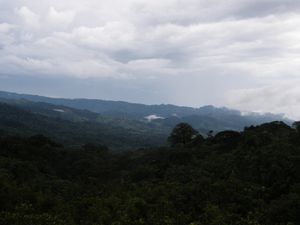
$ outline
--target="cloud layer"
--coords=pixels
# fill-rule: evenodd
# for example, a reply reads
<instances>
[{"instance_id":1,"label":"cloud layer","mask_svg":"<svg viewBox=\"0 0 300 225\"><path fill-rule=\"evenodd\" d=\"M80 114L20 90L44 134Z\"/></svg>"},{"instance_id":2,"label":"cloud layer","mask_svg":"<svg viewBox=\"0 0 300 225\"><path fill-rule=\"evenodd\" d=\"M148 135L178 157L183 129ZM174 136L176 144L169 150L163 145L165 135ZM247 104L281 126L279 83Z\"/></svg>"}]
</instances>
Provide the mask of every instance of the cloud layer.
<instances>
[{"instance_id":1,"label":"cloud layer","mask_svg":"<svg viewBox=\"0 0 300 225\"><path fill-rule=\"evenodd\" d=\"M300 108L292 106L300 102L300 94L296 87L300 85L300 2L292 0L230 0L226 1L182 0L149 1L143 0L88 0L84 1L76 0L45 0L42 4L32 0L1 0L0 17L0 60L1 74L10 77L17 75L25 76L49 77L58 79L110 79L112 87L116 83L128 85L129 80L133 85L126 86L129 92L142 86L149 89L148 94L153 102L165 101L178 104L191 105L214 104L231 106L244 110L282 112L294 118L300 118ZM164 96L154 97L157 86L164 88ZM5 88L4 82L0 88ZM132 102L139 100L131 98ZM144 96L146 103L148 97Z\"/></svg>"}]
</instances>

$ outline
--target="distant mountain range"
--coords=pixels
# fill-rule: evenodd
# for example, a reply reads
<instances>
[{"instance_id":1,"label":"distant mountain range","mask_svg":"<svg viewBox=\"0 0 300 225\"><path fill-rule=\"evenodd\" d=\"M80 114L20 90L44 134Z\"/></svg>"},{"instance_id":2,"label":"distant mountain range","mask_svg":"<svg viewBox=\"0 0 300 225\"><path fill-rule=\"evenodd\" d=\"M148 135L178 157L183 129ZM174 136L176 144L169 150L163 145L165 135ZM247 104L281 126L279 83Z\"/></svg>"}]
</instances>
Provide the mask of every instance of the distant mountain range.
<instances>
[{"instance_id":1,"label":"distant mountain range","mask_svg":"<svg viewBox=\"0 0 300 225\"><path fill-rule=\"evenodd\" d=\"M177 123L186 122L190 124L204 135L211 130L216 132L224 130L241 130L247 126L256 125L273 121L283 121L290 125L293 121L285 118L281 115L277 115L269 113L265 114L261 114L253 113L243 114L239 111L226 108L217 108L213 106L206 106L198 108L186 107L171 105L148 105L116 101L110 101L91 99L76 99L52 98L34 95L20 94L0 91L0 129L0 133L24 133L25 130L28 135L40 133L50 136L63 143L73 143L82 144L87 142L91 143L104 144L117 149L125 146L129 148L148 147L162 145L166 144L166 138L172 129Z\"/></svg>"}]
</instances>

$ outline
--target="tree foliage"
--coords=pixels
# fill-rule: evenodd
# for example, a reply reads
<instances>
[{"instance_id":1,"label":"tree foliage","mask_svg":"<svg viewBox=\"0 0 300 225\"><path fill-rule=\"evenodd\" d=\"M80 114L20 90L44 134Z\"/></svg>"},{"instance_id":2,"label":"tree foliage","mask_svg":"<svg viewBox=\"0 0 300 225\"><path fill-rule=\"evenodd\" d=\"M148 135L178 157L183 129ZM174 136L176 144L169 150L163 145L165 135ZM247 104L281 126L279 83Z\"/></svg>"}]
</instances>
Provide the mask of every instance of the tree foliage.
<instances>
[{"instance_id":1,"label":"tree foliage","mask_svg":"<svg viewBox=\"0 0 300 225\"><path fill-rule=\"evenodd\" d=\"M192 142L196 137L201 138L201 137L197 130L196 130L190 125L186 123L179 123L179 124L175 126L175 127L168 138L168 140L171 146L186 145Z\"/></svg>"},{"instance_id":2,"label":"tree foliage","mask_svg":"<svg viewBox=\"0 0 300 225\"><path fill-rule=\"evenodd\" d=\"M87 144L80 148L63 147L44 136L36 136L29 138L10 136L0 136L0 225L55 225L146 225L151 224L162 225L300 225L300 151L299 136L296 130L278 122L253 127L248 127L242 133L227 131L195 143L193 136L197 134L190 126L179 124L171 135L176 146L151 149L144 149L119 153L109 151L105 146Z\"/></svg>"}]
</instances>

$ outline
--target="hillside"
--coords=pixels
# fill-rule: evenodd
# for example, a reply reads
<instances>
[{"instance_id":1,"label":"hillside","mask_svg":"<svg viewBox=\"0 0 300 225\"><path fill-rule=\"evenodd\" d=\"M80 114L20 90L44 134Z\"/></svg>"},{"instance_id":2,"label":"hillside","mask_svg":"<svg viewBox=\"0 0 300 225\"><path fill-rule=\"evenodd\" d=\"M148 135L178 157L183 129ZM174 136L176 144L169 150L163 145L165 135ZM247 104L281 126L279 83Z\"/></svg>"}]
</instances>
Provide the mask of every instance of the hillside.
<instances>
[{"instance_id":1,"label":"hillside","mask_svg":"<svg viewBox=\"0 0 300 225\"><path fill-rule=\"evenodd\" d=\"M104 118L114 119L113 118L138 121L146 121L149 117L151 121L166 127L167 132L179 122L187 122L191 124L197 129L204 134L211 130L216 132L224 130L243 130L245 126L256 125L273 121L283 121L288 124L292 124L292 121L280 115L269 114L259 114L255 113L243 114L239 111L226 108L217 108L213 106L205 106L198 108L186 107L171 105L148 105L124 102L116 101L109 101L90 99L74 99L52 98L34 95L19 94L6 92L0 92L0 98L3 101L19 101L19 105L23 106L27 104L20 104L20 102L25 101L32 102L29 107L33 111L37 110L32 103L45 103L60 106L56 109L60 110L60 107L67 107L72 108L72 112L76 114L85 114L89 117L99 117L95 114L92 114L92 112L100 114ZM84 110L75 112L75 109ZM70 117L72 116L65 112Z\"/></svg>"},{"instance_id":2,"label":"hillside","mask_svg":"<svg viewBox=\"0 0 300 225\"><path fill-rule=\"evenodd\" d=\"M38 134L46 135L66 145L82 145L88 143L106 145L113 149L124 149L158 146L165 144L166 138L167 130L157 124L151 124L143 122L120 119L110 119L102 117L97 114L86 111L76 110L66 107L58 107L43 103L32 103L25 101L12 104L0 103L0 132L4 135L15 135L28 136Z\"/></svg>"},{"instance_id":3,"label":"hillside","mask_svg":"<svg viewBox=\"0 0 300 225\"><path fill-rule=\"evenodd\" d=\"M224 131L199 142L181 143L174 147L157 148L119 153L111 152L104 147L87 145L81 148L65 148L44 136L36 136L28 138L8 137L0 137L0 224L19 225L113 225L144 225L149 224L170 225L300 225L300 166L300 127L296 130L281 122L274 122L256 127L252 126L241 132Z\"/></svg>"}]
</instances>

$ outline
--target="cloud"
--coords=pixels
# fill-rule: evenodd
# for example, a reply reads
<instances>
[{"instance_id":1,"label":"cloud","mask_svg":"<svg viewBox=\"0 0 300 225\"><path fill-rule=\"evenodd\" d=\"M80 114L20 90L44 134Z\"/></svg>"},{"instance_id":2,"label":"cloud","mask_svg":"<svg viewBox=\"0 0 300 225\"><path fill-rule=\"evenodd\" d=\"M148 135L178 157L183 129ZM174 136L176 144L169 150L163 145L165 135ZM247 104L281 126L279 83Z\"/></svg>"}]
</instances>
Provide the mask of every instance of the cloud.
<instances>
[{"instance_id":1,"label":"cloud","mask_svg":"<svg viewBox=\"0 0 300 225\"><path fill-rule=\"evenodd\" d=\"M257 88L245 89L231 91L228 95L228 100L227 104L232 107L240 109L246 111L253 111L254 108L258 112L269 112L280 113L284 112L287 117L297 120L300 120L300 88L299 90L300 78L284 81L276 82L272 84Z\"/></svg>"},{"instance_id":2,"label":"cloud","mask_svg":"<svg viewBox=\"0 0 300 225\"><path fill-rule=\"evenodd\" d=\"M130 46L131 42L134 38L135 32L134 27L130 24L123 22L109 22L103 26L95 27L88 27L82 26L74 28L71 32L59 32L55 34L56 38L60 38L73 43L77 45L80 45L84 47L100 50L111 49L123 49Z\"/></svg>"},{"instance_id":3,"label":"cloud","mask_svg":"<svg viewBox=\"0 0 300 225\"><path fill-rule=\"evenodd\" d=\"M56 1L46 1L43 8L39 8L33 1L27 0L27 6L18 7L19 1L12 1L11 5L23 21L15 20L13 25L18 27L11 39L20 40L18 44L3 52L6 56L10 54L20 58L28 58L38 61L51 61L62 60L60 64L85 66L87 62L97 62L98 73L101 78L103 67L118 66L110 71L127 70L127 73L136 73L136 69L131 66L132 62L152 60L151 66L157 67L169 74L179 74L183 72L187 74L207 72L222 73L241 73L256 76L280 76L283 68L289 68L288 75L297 76L296 72L299 64L295 59L299 52L299 41L300 31L298 27L300 17L297 13L300 7L295 1L270 1L266 4L259 1L252 1L244 0L242 5L235 0L226 1L222 3L190 0L189 1L171 0L160 2L137 1L133 0L123 1L117 0L113 3L94 1L90 0L83 3L79 1L67 1L63 4ZM77 70L68 70L68 76L73 72L75 77L88 70L77 66ZM54 66L52 71L47 71L48 74L63 73ZM37 29L23 31L24 25ZM159 62L168 61L164 68ZM258 14L253 13L261 6ZM4 22L9 18L1 18ZM83 78L90 75L82 74ZM140 67L139 73L144 73ZM97 74L95 69L92 76ZM117 8L113 4L121 6ZM153 62L159 63L154 66Z\"/></svg>"},{"instance_id":4,"label":"cloud","mask_svg":"<svg viewBox=\"0 0 300 225\"><path fill-rule=\"evenodd\" d=\"M27 25L33 28L38 28L40 25L40 20L39 15L30 10L28 7L24 6L23 6L20 8L15 10L16 14L21 17L22 22L24 22L26 26Z\"/></svg>"},{"instance_id":5,"label":"cloud","mask_svg":"<svg viewBox=\"0 0 300 225\"><path fill-rule=\"evenodd\" d=\"M51 25L62 26L66 26L72 23L75 17L75 12L70 10L62 11L57 11L54 7L50 7L48 12L47 19L48 23L53 24Z\"/></svg>"},{"instance_id":6,"label":"cloud","mask_svg":"<svg viewBox=\"0 0 300 225\"><path fill-rule=\"evenodd\" d=\"M16 27L12 25L7 23L1 23L0 26L0 33L3 34L8 33L13 29Z\"/></svg>"},{"instance_id":7,"label":"cloud","mask_svg":"<svg viewBox=\"0 0 300 225\"><path fill-rule=\"evenodd\" d=\"M15 39L13 35L11 34L16 27L13 25L6 23L0 23L0 49L5 47L8 46L13 43Z\"/></svg>"},{"instance_id":8,"label":"cloud","mask_svg":"<svg viewBox=\"0 0 300 225\"><path fill-rule=\"evenodd\" d=\"M148 95L158 87L167 89L164 93L171 103L198 105L206 103L218 105L228 103L235 107L256 110L278 110L266 107L263 102L247 104L243 97L235 99L234 90L242 96L263 95L263 90L275 88L282 81L299 83L300 57L300 2L292 0L230 0L226 1L184 0L147 1L143 0L88 0L84 1L76 0L46 0L39 4L32 0L4 0L0 10L0 58L1 74L10 75L64 77L79 79L111 79L113 83L126 79L135 81L136 86L143 84L149 89ZM276 107L288 113L288 107ZM153 98L162 99L152 92ZM296 98L299 93L293 90L293 94ZM284 93L295 87L289 87Z\"/></svg>"}]
</instances>

